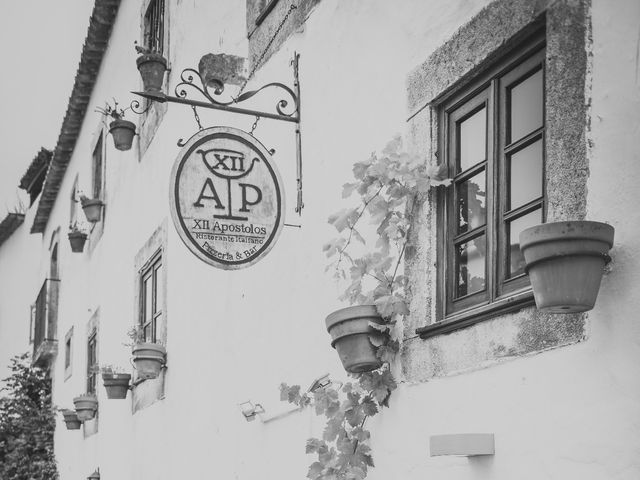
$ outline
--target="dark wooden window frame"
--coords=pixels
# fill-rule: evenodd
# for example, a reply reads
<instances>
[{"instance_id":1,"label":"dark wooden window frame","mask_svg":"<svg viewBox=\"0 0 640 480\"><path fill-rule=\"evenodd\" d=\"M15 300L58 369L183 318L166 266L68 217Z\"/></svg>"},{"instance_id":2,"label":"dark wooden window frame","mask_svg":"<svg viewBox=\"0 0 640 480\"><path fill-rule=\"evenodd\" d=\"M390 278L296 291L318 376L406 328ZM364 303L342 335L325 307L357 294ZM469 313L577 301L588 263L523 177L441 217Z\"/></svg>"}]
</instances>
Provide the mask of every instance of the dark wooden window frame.
<instances>
[{"instance_id":1,"label":"dark wooden window frame","mask_svg":"<svg viewBox=\"0 0 640 480\"><path fill-rule=\"evenodd\" d=\"M92 177L91 194L93 199L103 199L104 177L104 149L103 145L104 141L104 133L101 129L92 153Z\"/></svg>"},{"instance_id":2,"label":"dark wooden window frame","mask_svg":"<svg viewBox=\"0 0 640 480\"><path fill-rule=\"evenodd\" d=\"M139 325L143 334L144 341L151 342L158 342L158 322L161 318L163 313L163 299L158 297L158 282L163 282L162 278L158 278L157 271L159 267L163 267L162 258L162 251L158 250L140 270L139 281L140 295L139 318ZM146 280L152 281L151 292L152 295L151 302L152 313L149 320L145 321L147 317L146 312L147 299L145 285ZM151 338L147 338L146 331L149 326L151 330Z\"/></svg>"},{"instance_id":3,"label":"dark wooden window frame","mask_svg":"<svg viewBox=\"0 0 640 480\"><path fill-rule=\"evenodd\" d=\"M437 193L437 224L444 227L438 229L438 258L445 259L437 265L437 303L438 321L419 330L422 337L444 333L468 326L494 316L516 310L535 303L527 275L519 275L511 279L504 279L507 267L506 242L506 227L498 228L501 222L523 215L541 207L543 222L546 217L544 167L544 126L529 134L512 145L505 144L507 127L505 86L511 78L521 81L537 71L536 64L544 71L545 40L543 32L538 32L524 44L501 59L471 81L464 84L439 100L438 109L439 136L438 142L441 153L450 138L449 125L456 122L450 122L449 114L454 111L461 116L470 116L484 105L488 109L487 140L487 159L463 173L460 179L469 178L486 168L486 190L487 194L485 231L487 244L485 281L487 286L484 291L471 294L456 300L457 306L452 309L454 281L453 247L446 248L446 243L452 234L455 219L449 218L447 203L454 200L452 188ZM506 199L507 157L510 153L531 143L540 138L543 142L543 196L503 215ZM445 152L445 161L453 175L454 165ZM478 231L474 230L458 238L465 239L472 238ZM469 103L464 112L459 109ZM543 81L543 104L545 86Z\"/></svg>"},{"instance_id":4,"label":"dark wooden window frame","mask_svg":"<svg viewBox=\"0 0 640 480\"><path fill-rule=\"evenodd\" d=\"M166 15L165 6L165 0L151 0L146 8L144 15L143 22L144 31L143 32L143 46L151 50L160 54L164 54L165 20Z\"/></svg>"},{"instance_id":5,"label":"dark wooden window frame","mask_svg":"<svg viewBox=\"0 0 640 480\"><path fill-rule=\"evenodd\" d=\"M76 175L73 184L72 189L70 193L70 224L75 223L78 219L78 209L77 204L79 200L78 195L78 175Z\"/></svg>"},{"instance_id":6,"label":"dark wooden window frame","mask_svg":"<svg viewBox=\"0 0 640 480\"><path fill-rule=\"evenodd\" d=\"M87 340L87 389L86 393L91 394L91 393L95 394L97 388L98 368L97 335L97 329L93 329L90 334Z\"/></svg>"}]
</instances>

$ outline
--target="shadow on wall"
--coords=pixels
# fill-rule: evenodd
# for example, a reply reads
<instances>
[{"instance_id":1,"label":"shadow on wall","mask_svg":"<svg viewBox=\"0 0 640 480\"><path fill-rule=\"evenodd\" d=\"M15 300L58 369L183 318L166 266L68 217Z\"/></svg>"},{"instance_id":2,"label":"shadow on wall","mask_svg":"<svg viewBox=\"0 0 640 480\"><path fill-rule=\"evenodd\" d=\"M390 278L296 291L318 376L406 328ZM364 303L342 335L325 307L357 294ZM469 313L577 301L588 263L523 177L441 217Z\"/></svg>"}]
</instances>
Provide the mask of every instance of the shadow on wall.
<instances>
[{"instance_id":1,"label":"shadow on wall","mask_svg":"<svg viewBox=\"0 0 640 480\"><path fill-rule=\"evenodd\" d=\"M477 455L467 457L468 464L471 468L472 473L473 471L473 476L468 478L489 479L493 477L492 473L493 471L494 455Z\"/></svg>"}]
</instances>

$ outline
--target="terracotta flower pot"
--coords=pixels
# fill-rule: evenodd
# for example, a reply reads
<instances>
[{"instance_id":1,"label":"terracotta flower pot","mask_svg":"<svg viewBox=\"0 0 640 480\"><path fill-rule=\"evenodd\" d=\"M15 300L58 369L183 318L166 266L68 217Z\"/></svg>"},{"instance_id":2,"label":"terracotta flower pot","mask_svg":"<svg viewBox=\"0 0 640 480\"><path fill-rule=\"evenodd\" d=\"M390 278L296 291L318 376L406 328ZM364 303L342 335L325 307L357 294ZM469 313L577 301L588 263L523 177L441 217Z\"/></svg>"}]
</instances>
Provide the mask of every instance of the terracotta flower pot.
<instances>
[{"instance_id":1,"label":"terracotta flower pot","mask_svg":"<svg viewBox=\"0 0 640 480\"><path fill-rule=\"evenodd\" d=\"M614 228L607 224L589 221L570 221L541 224L522 231L520 235L520 246L526 262L526 269L531 281L538 309L554 313L570 313L588 311L594 307L605 265L611 260L607 254L613 244Z\"/></svg>"},{"instance_id":2,"label":"terracotta flower pot","mask_svg":"<svg viewBox=\"0 0 640 480\"><path fill-rule=\"evenodd\" d=\"M74 404L78 420L82 422L93 419L98 408L98 401L95 395L91 394L84 394L86 395L81 395L73 399Z\"/></svg>"},{"instance_id":3,"label":"terracotta flower pot","mask_svg":"<svg viewBox=\"0 0 640 480\"><path fill-rule=\"evenodd\" d=\"M162 368L165 363L166 355L166 350L164 346L154 343L139 343L133 346L132 350L134 367L136 368L139 378L146 379L152 379L158 377Z\"/></svg>"},{"instance_id":4,"label":"terracotta flower pot","mask_svg":"<svg viewBox=\"0 0 640 480\"><path fill-rule=\"evenodd\" d=\"M136 60L137 66L142 78L145 92L160 92L163 84L164 74L167 68L167 60L161 55L157 53L141 54Z\"/></svg>"},{"instance_id":5,"label":"terracotta flower pot","mask_svg":"<svg viewBox=\"0 0 640 480\"><path fill-rule=\"evenodd\" d=\"M104 204L101 200L97 199L88 199L82 201L82 207L86 217L89 222L94 223L98 222L101 218L101 214Z\"/></svg>"},{"instance_id":6,"label":"terracotta flower pot","mask_svg":"<svg viewBox=\"0 0 640 480\"><path fill-rule=\"evenodd\" d=\"M68 236L70 243L72 252L76 253L80 253L83 251L85 243L87 239L87 234L80 232L69 232Z\"/></svg>"},{"instance_id":7,"label":"terracotta flower pot","mask_svg":"<svg viewBox=\"0 0 640 480\"><path fill-rule=\"evenodd\" d=\"M82 422L78 419L77 413L73 410L64 409L66 410L62 410L62 413L67 430L76 430L80 428Z\"/></svg>"},{"instance_id":8,"label":"terracotta flower pot","mask_svg":"<svg viewBox=\"0 0 640 480\"><path fill-rule=\"evenodd\" d=\"M110 127L109 131L112 135L115 148L121 151L126 151L131 149L136 128L135 124L130 121L122 119L116 119L110 123Z\"/></svg>"},{"instance_id":9,"label":"terracotta flower pot","mask_svg":"<svg viewBox=\"0 0 640 480\"><path fill-rule=\"evenodd\" d=\"M373 304L343 308L332 313L326 318L326 327L332 338L331 346L336 349L346 371L356 373L374 370L382 366L382 362L376 355L376 349L370 340L374 338L381 342L385 335L369 325L370 322L380 324L384 323Z\"/></svg>"},{"instance_id":10,"label":"terracotta flower pot","mask_svg":"<svg viewBox=\"0 0 640 480\"><path fill-rule=\"evenodd\" d=\"M105 387L108 399L125 399L128 392L131 375L126 373L102 373L103 383Z\"/></svg>"}]
</instances>

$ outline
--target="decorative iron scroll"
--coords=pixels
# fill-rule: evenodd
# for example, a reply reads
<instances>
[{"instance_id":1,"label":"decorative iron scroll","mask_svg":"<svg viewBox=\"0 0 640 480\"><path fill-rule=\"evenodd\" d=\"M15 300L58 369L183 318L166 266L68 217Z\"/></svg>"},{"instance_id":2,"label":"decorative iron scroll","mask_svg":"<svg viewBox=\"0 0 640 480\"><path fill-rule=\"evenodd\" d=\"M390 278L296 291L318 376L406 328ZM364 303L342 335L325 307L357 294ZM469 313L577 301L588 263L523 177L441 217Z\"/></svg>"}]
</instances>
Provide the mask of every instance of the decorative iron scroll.
<instances>
[{"instance_id":1,"label":"decorative iron scroll","mask_svg":"<svg viewBox=\"0 0 640 480\"><path fill-rule=\"evenodd\" d=\"M299 86L297 74L297 57L295 57L294 74L295 91L282 83L276 82L269 83L257 89L242 93L237 97L224 101L220 97L224 92L224 84L220 80L214 79L205 82L199 72L192 68L187 68L182 71L180 81L175 88L175 97L157 91L131 92L149 100L162 103L166 102L187 104L191 106L215 109L296 123L300 123L300 107ZM268 112L242 108L237 105L252 98L265 89L274 89L282 91L286 98L282 98L277 101L273 112ZM188 89L194 90L205 100L188 99ZM132 111L139 114L143 113L147 110L140 110L140 103L135 101L132 104Z\"/></svg>"},{"instance_id":2,"label":"decorative iron scroll","mask_svg":"<svg viewBox=\"0 0 640 480\"><path fill-rule=\"evenodd\" d=\"M134 99L130 104L130 110L135 113L139 115L146 113L149 109L151 105L151 102L148 102L146 108L142 108L140 103L141 102L136 99Z\"/></svg>"},{"instance_id":3,"label":"decorative iron scroll","mask_svg":"<svg viewBox=\"0 0 640 480\"><path fill-rule=\"evenodd\" d=\"M205 82L199 72L191 68L187 68L182 71L181 76L181 82L176 85L175 90L175 97L183 99L187 99L188 95L187 88L190 88L196 91L205 98L213 105L222 106L227 106L236 105L253 97L260 92L268 88L280 89L286 93L290 100L281 99L276 102L275 110L278 115L295 119L294 115L298 113L299 106L298 99L293 91L287 86L281 83L275 82L267 84L255 90L245 92L238 96L227 101L222 101L220 98L225 89L224 84L215 78ZM290 113L285 112L291 101L293 105ZM206 83L214 85L209 87Z\"/></svg>"}]
</instances>

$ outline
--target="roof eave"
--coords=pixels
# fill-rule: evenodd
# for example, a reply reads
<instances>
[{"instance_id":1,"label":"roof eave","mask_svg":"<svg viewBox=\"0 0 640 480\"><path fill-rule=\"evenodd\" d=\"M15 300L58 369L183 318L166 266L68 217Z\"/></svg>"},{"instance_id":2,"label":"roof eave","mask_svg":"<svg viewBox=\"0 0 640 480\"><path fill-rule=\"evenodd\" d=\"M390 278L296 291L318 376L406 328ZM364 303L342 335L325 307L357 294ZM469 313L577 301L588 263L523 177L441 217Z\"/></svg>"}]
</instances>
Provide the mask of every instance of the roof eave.
<instances>
[{"instance_id":1,"label":"roof eave","mask_svg":"<svg viewBox=\"0 0 640 480\"><path fill-rule=\"evenodd\" d=\"M0 222L0 247L20 226L24 221L25 215L21 213L8 213L6 217Z\"/></svg>"},{"instance_id":2,"label":"roof eave","mask_svg":"<svg viewBox=\"0 0 640 480\"><path fill-rule=\"evenodd\" d=\"M31 233L43 233L45 230L78 138L92 93L109 40L121 0L96 0L89 24L87 36L82 50L81 57L74 84L56 146L53 151L53 156L49 166L38 206L31 229Z\"/></svg>"}]
</instances>

